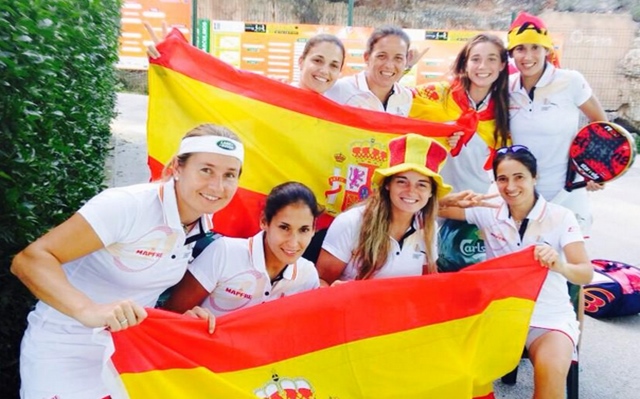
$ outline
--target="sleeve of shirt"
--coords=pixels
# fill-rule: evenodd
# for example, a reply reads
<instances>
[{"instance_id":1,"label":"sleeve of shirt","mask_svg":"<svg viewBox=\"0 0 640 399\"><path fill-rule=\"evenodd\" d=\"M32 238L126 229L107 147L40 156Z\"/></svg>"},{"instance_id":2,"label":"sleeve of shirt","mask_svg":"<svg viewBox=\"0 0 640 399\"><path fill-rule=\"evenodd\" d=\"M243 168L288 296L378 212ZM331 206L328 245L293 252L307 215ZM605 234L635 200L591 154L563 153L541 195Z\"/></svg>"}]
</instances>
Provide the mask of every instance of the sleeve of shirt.
<instances>
[{"instance_id":1,"label":"sleeve of shirt","mask_svg":"<svg viewBox=\"0 0 640 399\"><path fill-rule=\"evenodd\" d=\"M583 104L592 96L593 92L590 86L584 77L580 72L576 71L571 71L573 76L571 78L571 83L572 97L575 101L575 105L579 107Z\"/></svg>"},{"instance_id":2,"label":"sleeve of shirt","mask_svg":"<svg viewBox=\"0 0 640 399\"><path fill-rule=\"evenodd\" d=\"M332 87L323 93L326 98L330 99L335 102L342 104L346 101L347 93L347 89L346 85L349 83L343 78L338 79Z\"/></svg>"},{"instance_id":3,"label":"sleeve of shirt","mask_svg":"<svg viewBox=\"0 0 640 399\"><path fill-rule=\"evenodd\" d=\"M145 211L139 207L139 201L133 193L122 189L112 188L104 191L95 196L82 206L78 212L89 224L101 241L105 247L115 243L125 241L133 226L137 223L139 213Z\"/></svg>"},{"instance_id":4,"label":"sleeve of shirt","mask_svg":"<svg viewBox=\"0 0 640 399\"><path fill-rule=\"evenodd\" d=\"M562 228L562 232L560 236L560 243L562 248L571 243L576 242L584 242L584 238L582 232L575 216L573 212L567 210L567 211L560 227Z\"/></svg>"},{"instance_id":5,"label":"sleeve of shirt","mask_svg":"<svg viewBox=\"0 0 640 399\"><path fill-rule=\"evenodd\" d=\"M474 224L480 228L479 225L480 216L478 212L478 209L474 207L469 207L471 208L467 208L464 210L465 214L465 218L468 223L473 224Z\"/></svg>"},{"instance_id":6,"label":"sleeve of shirt","mask_svg":"<svg viewBox=\"0 0 640 399\"><path fill-rule=\"evenodd\" d=\"M303 278L304 278L303 291L319 288L320 285L319 280L319 276L316 268L312 262L308 262L308 264L304 265L302 269L304 270Z\"/></svg>"},{"instance_id":7,"label":"sleeve of shirt","mask_svg":"<svg viewBox=\"0 0 640 399\"><path fill-rule=\"evenodd\" d=\"M189 265L188 270L200 284L202 287L210 293L213 292L218 283L223 270L227 261L228 246L226 244L227 238L224 237L216 240L206 247L202 253Z\"/></svg>"},{"instance_id":8,"label":"sleeve of shirt","mask_svg":"<svg viewBox=\"0 0 640 399\"><path fill-rule=\"evenodd\" d=\"M359 208L352 209L337 216L331 224L323 241L322 248L343 262L348 263L351 258L354 249L357 243L361 222L361 213L358 212Z\"/></svg>"}]
</instances>

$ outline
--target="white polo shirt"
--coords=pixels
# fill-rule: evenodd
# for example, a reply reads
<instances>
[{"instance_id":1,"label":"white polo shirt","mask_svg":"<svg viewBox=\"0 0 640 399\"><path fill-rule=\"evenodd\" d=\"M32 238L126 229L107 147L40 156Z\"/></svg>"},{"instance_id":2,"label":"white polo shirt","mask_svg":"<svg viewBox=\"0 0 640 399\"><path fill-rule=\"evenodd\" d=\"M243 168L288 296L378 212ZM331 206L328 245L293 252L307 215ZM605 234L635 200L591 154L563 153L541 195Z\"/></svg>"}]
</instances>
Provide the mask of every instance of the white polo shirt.
<instances>
[{"instance_id":1,"label":"white polo shirt","mask_svg":"<svg viewBox=\"0 0 640 399\"><path fill-rule=\"evenodd\" d=\"M556 68L547 62L545 71L534 89L532 101L520 81L520 72L510 75L510 126L513 143L527 146L537 159L538 167L537 190L549 202L564 188L569 157L569 148L579 129L580 107L592 96L592 90L582 75L576 71Z\"/></svg>"},{"instance_id":2,"label":"white polo shirt","mask_svg":"<svg viewBox=\"0 0 640 399\"><path fill-rule=\"evenodd\" d=\"M499 209L481 207L467 208L465 214L467 221L476 225L483 231L487 258L490 259L515 252L532 245L545 243L553 247L558 253L563 254L563 248L570 243L584 241L580 228L572 212L561 206L547 202L541 195L527 217L528 221L527 227L522 239L505 203L501 200ZM566 278L557 272L549 271L535 305L530 326L563 331L576 343L579 332L575 314L569 298Z\"/></svg>"},{"instance_id":3,"label":"white polo shirt","mask_svg":"<svg viewBox=\"0 0 640 399\"><path fill-rule=\"evenodd\" d=\"M87 202L78 212L89 224L101 240L104 248L65 264L62 267L70 283L97 303L109 303L129 298L141 306L153 307L162 292L179 281L185 273L193 244L185 245L185 235L179 217L173 179L165 183L144 184L105 190ZM105 348L92 340L93 329L85 327L78 322L40 301L28 317L29 324L22 342L20 360L23 397L59 397L72 399L99 398L109 394L100 377ZM203 215L198 226L190 232L190 236L200 232L200 225L205 230L211 230L211 215Z\"/></svg>"},{"instance_id":4,"label":"white polo shirt","mask_svg":"<svg viewBox=\"0 0 640 399\"><path fill-rule=\"evenodd\" d=\"M365 78L365 70L357 74L344 77L337 80L333 87L332 87L323 94L328 98L339 103L355 107L388 113L401 116L408 116L412 103L412 95L409 89L397 83L393 85L393 92L388 99L386 108L377 96L370 90Z\"/></svg>"},{"instance_id":5,"label":"white polo shirt","mask_svg":"<svg viewBox=\"0 0 640 399\"><path fill-rule=\"evenodd\" d=\"M353 256L358 240L363 220L364 205L349 209L337 216L333 221L322 244L322 248L340 260L347 264L339 279L344 281L355 280L358 272ZM383 266L371 277L375 279L381 278L422 275L423 266L426 262L426 248L419 222L416 217L413 222L414 232L403 240L402 248L394 238L389 237L391 245L389 254ZM437 233L432 244L432 253L437 255ZM433 231L438 231L436 226Z\"/></svg>"},{"instance_id":6,"label":"white polo shirt","mask_svg":"<svg viewBox=\"0 0 640 399\"><path fill-rule=\"evenodd\" d=\"M261 232L249 239L224 237L216 240L207 247L189 266L189 270L198 281L210 294L201 305L211 311L214 315L219 316L230 312L319 287L319 280L317 271L313 263L301 257L295 264L287 265L282 274L282 279L271 284L270 278L266 268L263 238L265 233Z\"/></svg>"}]
</instances>

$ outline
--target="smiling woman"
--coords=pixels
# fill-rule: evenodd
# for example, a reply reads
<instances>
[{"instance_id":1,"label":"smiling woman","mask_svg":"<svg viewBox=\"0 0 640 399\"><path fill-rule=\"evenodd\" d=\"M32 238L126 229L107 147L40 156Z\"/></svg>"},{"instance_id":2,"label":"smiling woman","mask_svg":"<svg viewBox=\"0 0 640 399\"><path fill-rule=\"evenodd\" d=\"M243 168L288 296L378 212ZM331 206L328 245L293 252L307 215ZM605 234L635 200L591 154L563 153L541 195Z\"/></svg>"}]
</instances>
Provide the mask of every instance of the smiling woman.
<instances>
[{"instance_id":1,"label":"smiling woman","mask_svg":"<svg viewBox=\"0 0 640 399\"><path fill-rule=\"evenodd\" d=\"M439 171L446 156L446 150L436 142L428 138L414 134L408 134L389 141L390 167L374 171L373 183L379 187L365 202L339 215L330 226L317 263L322 285L338 284L345 281L400 276L412 276L435 272L437 253L435 234L437 227L435 219L438 206L438 199L443 197L452 189L442 181Z\"/></svg>"},{"instance_id":2,"label":"smiling woman","mask_svg":"<svg viewBox=\"0 0 640 399\"><path fill-rule=\"evenodd\" d=\"M319 34L308 40L299 59L300 78L299 87L303 89L310 90L322 94L332 87L338 79L344 63L345 53L345 48L341 41L335 36L327 34Z\"/></svg>"},{"instance_id":3,"label":"smiling woman","mask_svg":"<svg viewBox=\"0 0 640 399\"><path fill-rule=\"evenodd\" d=\"M407 60L410 44L410 38L400 27L386 26L375 30L368 39L364 58L366 65L366 69L358 74L342 78L329 90L324 94L329 98L339 103L352 106L404 116L408 115L411 106L412 96L409 90L397 82L402 75L407 64Z\"/></svg>"},{"instance_id":4,"label":"smiling woman","mask_svg":"<svg viewBox=\"0 0 640 399\"><path fill-rule=\"evenodd\" d=\"M28 326L21 345L20 370L22 383L21 396L26 398L59 397L74 399L103 398L111 395L101 379L106 347L93 340L93 330L98 327L114 333L143 323L147 315L144 307L153 307L162 292L180 280L185 273L195 240L211 229L211 214L226 206L235 193L244 156L242 144L234 133L221 126L201 125L190 131L181 142L179 151L167 167L165 179L161 182L108 189L91 199L72 217L31 244L14 258L11 270L40 300L28 317ZM189 313L209 320L209 331L213 332L213 315L200 308L195 308Z\"/></svg>"},{"instance_id":5,"label":"smiling woman","mask_svg":"<svg viewBox=\"0 0 640 399\"><path fill-rule=\"evenodd\" d=\"M174 289L164 307L170 310L183 312L197 305L204 307L217 316L300 292L319 287L318 275L313 263L300 257L309 244L314 233L315 221L320 212L314 195L308 187L296 182L288 182L275 187L268 196L261 220L262 231L253 237L248 239L225 237L214 241L193 261L183 279Z\"/></svg>"},{"instance_id":6,"label":"smiling woman","mask_svg":"<svg viewBox=\"0 0 640 399\"><path fill-rule=\"evenodd\" d=\"M590 262L576 218L571 211L561 206L546 201L535 189L538 176L538 164L533 154L523 144L498 149L493 164L493 171L501 199L496 209L482 208L472 208L465 210L453 207L441 209L440 215L476 224L482 231L486 240L487 258L494 258L534 246L534 256L541 266L549 270L535 305L530 324L526 345L534 367L534 398L564 398L566 378L579 337L580 331L567 289L567 281L579 285L590 282L593 274L593 266Z\"/></svg>"}]
</instances>

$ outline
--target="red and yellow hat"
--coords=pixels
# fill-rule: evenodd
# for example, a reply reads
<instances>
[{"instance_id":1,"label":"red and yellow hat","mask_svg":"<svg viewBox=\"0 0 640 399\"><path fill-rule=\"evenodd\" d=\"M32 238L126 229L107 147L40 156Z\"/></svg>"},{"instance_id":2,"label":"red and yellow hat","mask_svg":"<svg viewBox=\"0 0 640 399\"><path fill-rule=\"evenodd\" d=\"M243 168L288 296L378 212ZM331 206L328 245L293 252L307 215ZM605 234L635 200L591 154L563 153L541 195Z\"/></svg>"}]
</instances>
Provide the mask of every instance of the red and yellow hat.
<instances>
[{"instance_id":1,"label":"red and yellow hat","mask_svg":"<svg viewBox=\"0 0 640 399\"><path fill-rule=\"evenodd\" d=\"M389 143L389 167L385 168L379 168L375 170L372 181L379 186L385 177L391 176L399 173L411 170L433 178L438 187L437 197L440 198L449 193L453 188L449 185L445 184L439 172L445 161L447 156L447 150L441 145L432 139L416 134L410 133L393 139Z\"/></svg>"},{"instance_id":2,"label":"red and yellow hat","mask_svg":"<svg viewBox=\"0 0 640 399\"><path fill-rule=\"evenodd\" d=\"M545 24L541 19L525 12L520 12L517 17L512 23L508 35L508 44L507 49L510 50L519 45L526 44L538 44L550 50L553 50L553 44Z\"/></svg>"}]
</instances>

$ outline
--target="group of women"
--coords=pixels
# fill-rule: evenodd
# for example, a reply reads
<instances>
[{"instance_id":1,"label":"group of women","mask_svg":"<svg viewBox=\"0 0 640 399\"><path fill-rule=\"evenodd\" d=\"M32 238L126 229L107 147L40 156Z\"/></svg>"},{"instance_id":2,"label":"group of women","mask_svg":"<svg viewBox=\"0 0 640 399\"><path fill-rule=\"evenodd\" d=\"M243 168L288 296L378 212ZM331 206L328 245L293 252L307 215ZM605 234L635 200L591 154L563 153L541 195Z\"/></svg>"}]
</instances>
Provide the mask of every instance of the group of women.
<instances>
[{"instance_id":1,"label":"group of women","mask_svg":"<svg viewBox=\"0 0 640 399\"><path fill-rule=\"evenodd\" d=\"M535 368L535 398L558 398L564 396L564 380L579 336L565 281L580 284L590 281L592 271L574 212L551 202L563 186L569 143L577 131L580 110L591 120L605 120L605 115L581 74L557 68L546 59L554 50L543 21L522 12L510 28L507 49L496 36L481 33L468 41L454 62L451 81L417 88L412 92L397 82L411 65L409 36L397 27L378 28L369 38L364 56L367 69L354 76L339 78L345 57L345 48L336 36L321 34L309 40L300 59L300 89L314 91L343 104L438 122L459 123L461 131L442 143L413 133L401 136L389 142L390 166L376 170L373 181L378 187L368 199L339 215L330 226L315 265L301 256L313 237L320 208L311 189L295 181L276 186L268 196L261 220L261 232L250 239L219 238L188 265L194 242L210 228L211 215L227 205L236 191L245 156L241 139L224 127L206 124L196 127L182 139L177 155L168 163L163 181L104 191L89 201L75 215L37 240L16 256L11 269L40 300L30 316L21 351L22 398L106 398L110 394L101 380L102 348L91 340L94 327L116 332L137 325L147 317L144 307L154 306L161 292L176 285L164 307L207 320L208 331L213 332L215 316L324 285L334 285L353 280L436 273L438 215L477 224L487 237L500 236L505 240L487 240L487 255L492 258L535 244L535 256L549 271L533 315L527 344ZM518 71L509 77L507 65L510 54ZM491 185L501 198L490 200ZM576 208L581 219L588 220L582 208ZM570 204L584 205L579 198Z\"/></svg>"}]
</instances>

